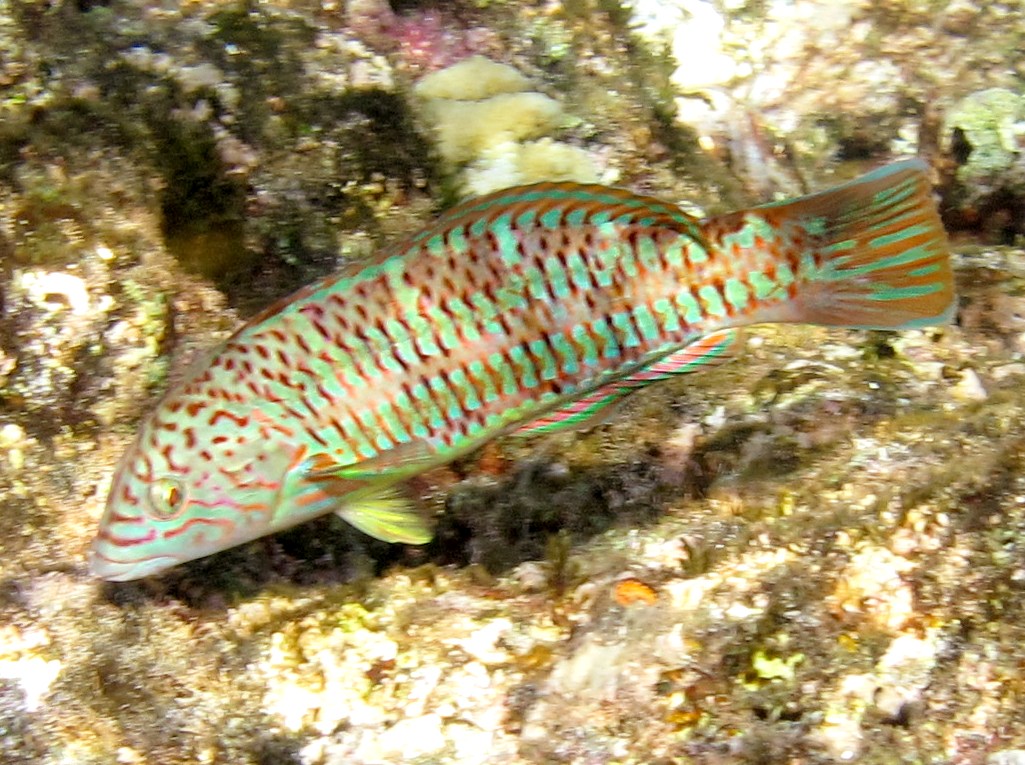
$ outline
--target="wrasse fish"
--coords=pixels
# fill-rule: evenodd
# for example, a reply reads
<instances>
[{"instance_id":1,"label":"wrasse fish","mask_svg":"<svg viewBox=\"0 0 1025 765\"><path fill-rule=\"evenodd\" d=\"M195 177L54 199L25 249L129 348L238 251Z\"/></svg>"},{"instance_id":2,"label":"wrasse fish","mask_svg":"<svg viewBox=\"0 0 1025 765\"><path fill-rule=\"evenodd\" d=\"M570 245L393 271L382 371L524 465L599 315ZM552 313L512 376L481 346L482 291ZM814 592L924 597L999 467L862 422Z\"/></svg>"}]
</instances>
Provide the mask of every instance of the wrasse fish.
<instances>
[{"instance_id":1,"label":"wrasse fish","mask_svg":"<svg viewBox=\"0 0 1025 765\"><path fill-rule=\"evenodd\" d=\"M544 183L503 190L456 205L423 231L362 262L306 287L254 317L219 347L205 366L168 393L140 430L118 467L90 558L93 574L113 581L140 578L331 512L377 539L413 544L427 543L433 534L402 482L511 431L543 432L587 423L637 388L721 361L736 352L736 327L765 322L798 322L857 328L903 329L948 322L955 308L948 244L931 195L924 161L912 160L888 166L828 191L700 221L658 199L598 185Z\"/></svg>"}]
</instances>

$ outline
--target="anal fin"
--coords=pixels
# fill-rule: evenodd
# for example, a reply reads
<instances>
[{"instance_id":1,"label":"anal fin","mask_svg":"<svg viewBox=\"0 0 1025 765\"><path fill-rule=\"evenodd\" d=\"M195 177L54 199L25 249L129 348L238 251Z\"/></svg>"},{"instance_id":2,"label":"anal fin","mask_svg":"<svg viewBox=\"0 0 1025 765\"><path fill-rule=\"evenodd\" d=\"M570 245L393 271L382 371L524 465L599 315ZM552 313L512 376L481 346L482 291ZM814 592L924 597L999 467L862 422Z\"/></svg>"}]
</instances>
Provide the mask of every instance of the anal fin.
<instances>
[{"instance_id":1,"label":"anal fin","mask_svg":"<svg viewBox=\"0 0 1025 765\"><path fill-rule=\"evenodd\" d=\"M727 329L714 332L704 336L682 348L665 356L620 382L631 384L634 387L641 387L649 383L670 378L674 376L694 372L707 367L716 366L732 361L742 348L742 332L737 329Z\"/></svg>"},{"instance_id":2,"label":"anal fin","mask_svg":"<svg viewBox=\"0 0 1025 765\"><path fill-rule=\"evenodd\" d=\"M598 388L590 393L515 430L516 435L525 436L553 432L565 429L594 427L611 414L614 404L620 402L632 393L654 382L693 372L705 367L718 365L732 360L739 352L741 335L739 330L730 329L713 332L659 359L626 377L614 381Z\"/></svg>"},{"instance_id":3,"label":"anal fin","mask_svg":"<svg viewBox=\"0 0 1025 765\"><path fill-rule=\"evenodd\" d=\"M517 436L530 436L577 428L586 429L597 425L612 413L612 405L629 395L635 389L622 387L622 380L601 387L561 408L552 411L516 429L513 434Z\"/></svg>"}]
</instances>

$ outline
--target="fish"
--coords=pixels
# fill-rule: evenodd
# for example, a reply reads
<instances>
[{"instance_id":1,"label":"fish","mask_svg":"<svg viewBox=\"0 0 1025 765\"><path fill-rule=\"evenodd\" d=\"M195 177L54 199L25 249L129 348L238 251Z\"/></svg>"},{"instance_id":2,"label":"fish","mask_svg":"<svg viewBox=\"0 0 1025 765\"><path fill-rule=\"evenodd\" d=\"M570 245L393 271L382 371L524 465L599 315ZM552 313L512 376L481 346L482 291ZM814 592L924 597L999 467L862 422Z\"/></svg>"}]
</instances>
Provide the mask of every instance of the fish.
<instances>
[{"instance_id":1,"label":"fish","mask_svg":"<svg viewBox=\"0 0 1025 765\"><path fill-rule=\"evenodd\" d=\"M432 540L432 528L410 481L504 434L536 435L600 422L617 402L650 385L738 357L742 328L761 323L802 323L838 327L901 330L948 323L956 303L948 241L935 205L925 161L912 159L882 167L851 182L811 195L699 220L670 202L599 184L548 182L510 188L459 203L422 230L271 305L243 325L164 397L141 426L117 467L89 557L91 574L114 582L142 578L333 512L364 533L386 542L420 545Z\"/></svg>"}]
</instances>

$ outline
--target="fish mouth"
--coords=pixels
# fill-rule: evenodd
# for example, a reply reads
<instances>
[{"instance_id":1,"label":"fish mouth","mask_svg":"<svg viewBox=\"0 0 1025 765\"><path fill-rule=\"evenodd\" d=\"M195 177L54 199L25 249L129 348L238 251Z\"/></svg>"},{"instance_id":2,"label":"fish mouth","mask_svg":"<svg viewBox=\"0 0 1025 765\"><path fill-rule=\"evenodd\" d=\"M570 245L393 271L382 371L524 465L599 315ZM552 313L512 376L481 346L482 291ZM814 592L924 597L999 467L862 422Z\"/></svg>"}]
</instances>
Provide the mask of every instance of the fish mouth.
<instances>
[{"instance_id":1,"label":"fish mouth","mask_svg":"<svg viewBox=\"0 0 1025 765\"><path fill-rule=\"evenodd\" d=\"M170 556L162 556L132 561L119 561L108 558L93 549L89 557L89 571L94 576L109 581L130 581L158 573L182 562L178 559Z\"/></svg>"}]
</instances>

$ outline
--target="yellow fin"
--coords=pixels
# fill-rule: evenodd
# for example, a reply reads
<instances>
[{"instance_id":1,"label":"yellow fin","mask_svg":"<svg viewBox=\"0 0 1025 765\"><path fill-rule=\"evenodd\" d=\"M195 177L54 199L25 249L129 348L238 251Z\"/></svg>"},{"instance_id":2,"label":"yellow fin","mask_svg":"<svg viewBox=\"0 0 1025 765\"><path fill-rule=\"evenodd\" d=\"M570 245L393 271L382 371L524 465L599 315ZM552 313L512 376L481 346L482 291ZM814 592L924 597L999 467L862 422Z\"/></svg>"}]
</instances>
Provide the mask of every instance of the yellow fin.
<instances>
[{"instance_id":1,"label":"yellow fin","mask_svg":"<svg viewBox=\"0 0 1025 765\"><path fill-rule=\"evenodd\" d=\"M422 513L411 499L403 495L399 487L392 485L373 493L355 499L351 504L344 505L336 511L337 515L347 522L370 536L390 543L425 544L433 538L433 531Z\"/></svg>"}]
</instances>

